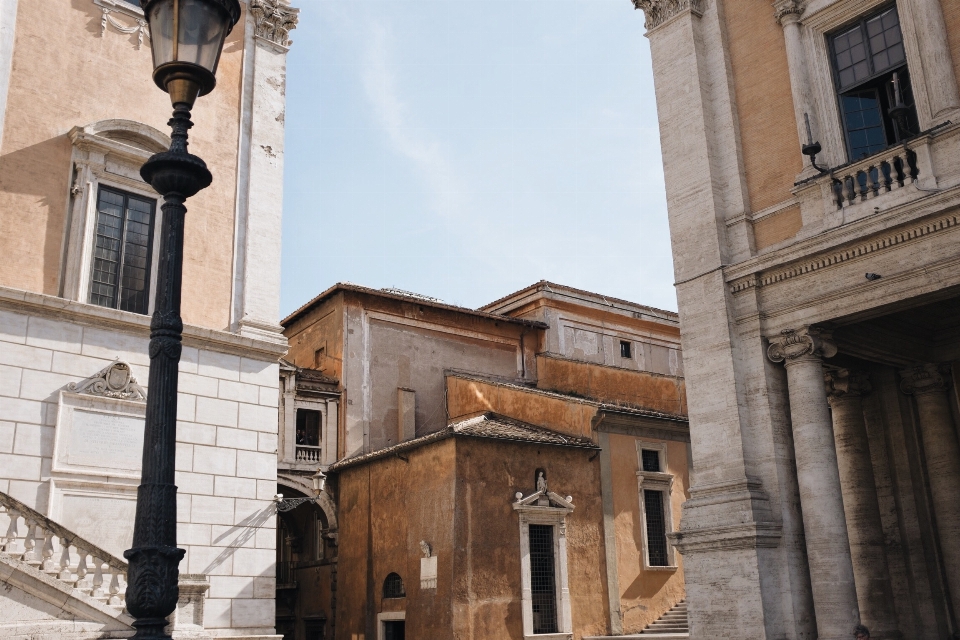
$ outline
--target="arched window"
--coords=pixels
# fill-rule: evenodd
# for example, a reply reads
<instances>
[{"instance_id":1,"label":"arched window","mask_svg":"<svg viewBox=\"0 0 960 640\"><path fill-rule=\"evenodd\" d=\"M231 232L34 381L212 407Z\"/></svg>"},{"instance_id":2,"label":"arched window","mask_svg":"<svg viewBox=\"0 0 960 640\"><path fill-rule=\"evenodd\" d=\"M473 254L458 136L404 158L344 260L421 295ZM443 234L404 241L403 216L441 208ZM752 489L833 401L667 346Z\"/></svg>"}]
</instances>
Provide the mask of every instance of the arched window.
<instances>
[{"instance_id":1,"label":"arched window","mask_svg":"<svg viewBox=\"0 0 960 640\"><path fill-rule=\"evenodd\" d=\"M400 598L405 597L405 591L402 579L397 573L390 573L386 578L383 585L383 598Z\"/></svg>"}]
</instances>

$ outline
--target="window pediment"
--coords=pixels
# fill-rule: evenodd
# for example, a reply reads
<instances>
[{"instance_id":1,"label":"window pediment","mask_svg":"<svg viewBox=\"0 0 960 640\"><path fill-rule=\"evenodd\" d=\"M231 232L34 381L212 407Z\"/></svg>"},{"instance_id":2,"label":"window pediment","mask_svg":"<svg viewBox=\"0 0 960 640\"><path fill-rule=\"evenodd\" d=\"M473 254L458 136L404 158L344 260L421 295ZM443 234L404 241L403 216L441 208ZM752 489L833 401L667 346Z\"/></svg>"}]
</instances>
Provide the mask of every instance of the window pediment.
<instances>
[{"instance_id":1,"label":"window pediment","mask_svg":"<svg viewBox=\"0 0 960 640\"><path fill-rule=\"evenodd\" d=\"M168 150L170 143L169 136L150 126L139 122L122 119L111 119L99 121L82 127L75 127L69 132L69 136L74 145L104 152L112 152L136 158L144 157Z\"/></svg>"}]
</instances>

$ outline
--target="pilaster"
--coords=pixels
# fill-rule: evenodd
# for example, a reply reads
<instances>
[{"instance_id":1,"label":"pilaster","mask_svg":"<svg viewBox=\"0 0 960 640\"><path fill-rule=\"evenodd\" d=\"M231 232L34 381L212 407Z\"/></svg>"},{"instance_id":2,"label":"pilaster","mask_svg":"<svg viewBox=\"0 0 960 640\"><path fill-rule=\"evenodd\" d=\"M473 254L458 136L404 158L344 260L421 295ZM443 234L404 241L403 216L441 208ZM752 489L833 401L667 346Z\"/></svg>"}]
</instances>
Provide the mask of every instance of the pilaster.
<instances>
[{"instance_id":1,"label":"pilaster","mask_svg":"<svg viewBox=\"0 0 960 640\"><path fill-rule=\"evenodd\" d=\"M18 6L18 0L0 0L0 150L2 150L3 134L7 99L14 47L17 10Z\"/></svg>"},{"instance_id":2,"label":"pilaster","mask_svg":"<svg viewBox=\"0 0 960 640\"><path fill-rule=\"evenodd\" d=\"M283 0L251 0L247 14L243 73L241 129L239 145L237 210L234 255L234 277L231 328L241 334L282 340L279 313L281 228L282 213L286 56L290 46L289 33L297 24L299 10L291 7Z\"/></svg>"},{"instance_id":3,"label":"pilaster","mask_svg":"<svg viewBox=\"0 0 960 640\"><path fill-rule=\"evenodd\" d=\"M937 364L928 363L900 371L901 389L906 395L913 395L917 410L928 479L944 568L955 619L960 618L960 538L957 534L960 529L960 502L957 498L957 489L960 485L960 445L952 417L947 393L950 368Z\"/></svg>"}]
</instances>

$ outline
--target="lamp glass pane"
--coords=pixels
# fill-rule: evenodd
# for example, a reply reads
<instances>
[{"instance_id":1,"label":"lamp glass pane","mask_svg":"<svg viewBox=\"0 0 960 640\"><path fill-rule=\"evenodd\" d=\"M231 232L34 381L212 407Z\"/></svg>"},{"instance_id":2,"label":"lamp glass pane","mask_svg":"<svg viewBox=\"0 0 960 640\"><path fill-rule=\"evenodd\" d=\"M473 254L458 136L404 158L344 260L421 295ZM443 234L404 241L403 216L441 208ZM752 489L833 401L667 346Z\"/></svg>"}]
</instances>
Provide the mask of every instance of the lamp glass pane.
<instances>
[{"instance_id":1,"label":"lamp glass pane","mask_svg":"<svg viewBox=\"0 0 960 640\"><path fill-rule=\"evenodd\" d=\"M174 39L173 28L173 21L174 0L164 0L153 4L150 8L149 20L153 59L155 68L173 60Z\"/></svg>"},{"instance_id":2,"label":"lamp glass pane","mask_svg":"<svg viewBox=\"0 0 960 640\"><path fill-rule=\"evenodd\" d=\"M178 53L178 61L194 63L215 73L222 44L228 29L228 16L214 4L203 0L180 0L180 27Z\"/></svg>"}]
</instances>

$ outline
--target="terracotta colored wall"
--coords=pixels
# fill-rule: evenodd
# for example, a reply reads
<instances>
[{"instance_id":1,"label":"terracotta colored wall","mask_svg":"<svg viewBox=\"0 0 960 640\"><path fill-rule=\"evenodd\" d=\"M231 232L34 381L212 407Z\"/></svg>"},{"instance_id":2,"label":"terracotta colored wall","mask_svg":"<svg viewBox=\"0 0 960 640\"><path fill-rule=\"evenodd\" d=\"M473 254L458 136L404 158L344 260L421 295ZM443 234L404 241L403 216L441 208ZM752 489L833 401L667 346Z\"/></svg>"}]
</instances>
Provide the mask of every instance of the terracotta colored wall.
<instances>
[{"instance_id":1,"label":"terracotta colored wall","mask_svg":"<svg viewBox=\"0 0 960 640\"><path fill-rule=\"evenodd\" d=\"M465 640L522 639L520 548L519 518L511 506L516 492L533 492L535 471L539 466L546 470L550 489L562 495L572 495L576 509L567 519L567 556L574 638L606 633L607 618L601 503L599 496L599 462L589 460L593 451L462 438L457 442L457 510L455 514L456 545L457 549L454 594L455 637Z\"/></svg>"},{"instance_id":2,"label":"terracotta colored wall","mask_svg":"<svg viewBox=\"0 0 960 640\"><path fill-rule=\"evenodd\" d=\"M629 436L610 434L615 519L621 604L625 633L637 633L681 600L685 596L682 556L676 553L678 571L643 571L643 538L637 473L639 466L637 439ZM686 444L678 442L667 442L667 472L676 475L671 504L674 530L679 528L682 502L688 497L689 479Z\"/></svg>"},{"instance_id":3,"label":"terracotta colored wall","mask_svg":"<svg viewBox=\"0 0 960 640\"><path fill-rule=\"evenodd\" d=\"M799 204L763 218L753 223L754 236L756 249L759 250L776 244L793 237L799 232L803 224Z\"/></svg>"},{"instance_id":4,"label":"terracotta colored wall","mask_svg":"<svg viewBox=\"0 0 960 640\"><path fill-rule=\"evenodd\" d=\"M288 326L284 332L289 342L289 349L285 359L300 367L321 369L325 375L342 380L343 370L343 297L337 294ZM324 347L324 356L317 363L316 352L320 347Z\"/></svg>"},{"instance_id":5,"label":"terracotta colored wall","mask_svg":"<svg viewBox=\"0 0 960 640\"><path fill-rule=\"evenodd\" d=\"M454 500L455 442L451 439L407 452L408 463L396 456L344 471L339 477L339 524L340 528L336 636L338 640L376 639L375 614L384 611L406 611L406 630L410 638L452 638L451 602L453 582L457 573L453 560L453 542L451 516L455 509ZM421 553L419 543L422 539L430 543L438 560L438 589L421 592L419 578ZM403 599L382 599L383 581L390 572L397 572L403 579L407 596Z\"/></svg>"},{"instance_id":6,"label":"terracotta colored wall","mask_svg":"<svg viewBox=\"0 0 960 640\"><path fill-rule=\"evenodd\" d=\"M683 378L617 368L550 357L538 356L538 388L566 393L576 393L605 402L624 403L653 410L677 414L682 414L686 410Z\"/></svg>"},{"instance_id":7,"label":"terracotta colored wall","mask_svg":"<svg viewBox=\"0 0 960 640\"><path fill-rule=\"evenodd\" d=\"M529 423L548 427L554 430L578 436L592 438L591 420L596 413L596 407L576 401L534 394L518 389L513 389L486 383L447 376L447 405L451 420L464 416L489 411L493 411Z\"/></svg>"},{"instance_id":8,"label":"terracotta colored wall","mask_svg":"<svg viewBox=\"0 0 960 640\"><path fill-rule=\"evenodd\" d=\"M739 118L742 151L751 211L758 211L789 198L795 177L802 169L799 138L797 134L782 27L776 21L768 2L759 8L755 3L735 0L723 2L730 59Z\"/></svg>"},{"instance_id":9,"label":"terracotta colored wall","mask_svg":"<svg viewBox=\"0 0 960 640\"><path fill-rule=\"evenodd\" d=\"M72 128L111 118L137 120L165 132L172 109L167 95L153 85L149 40L137 51L136 36L121 34L111 27L100 37L102 11L92 2L64 0L20 0L0 163L0 210L4 226L0 238L0 285L57 296L71 176L71 144L66 134ZM196 126L191 132L191 151L203 157L214 175L214 185L189 201L186 228L183 298L183 319L188 323L222 330L229 322L233 250L239 103L244 23L243 18L226 42L215 92L199 100L193 113Z\"/></svg>"},{"instance_id":10,"label":"terracotta colored wall","mask_svg":"<svg viewBox=\"0 0 960 640\"><path fill-rule=\"evenodd\" d=\"M941 5L944 16L947 35L954 67L957 78L960 79L960 4L953 0L942 0Z\"/></svg>"}]
</instances>

